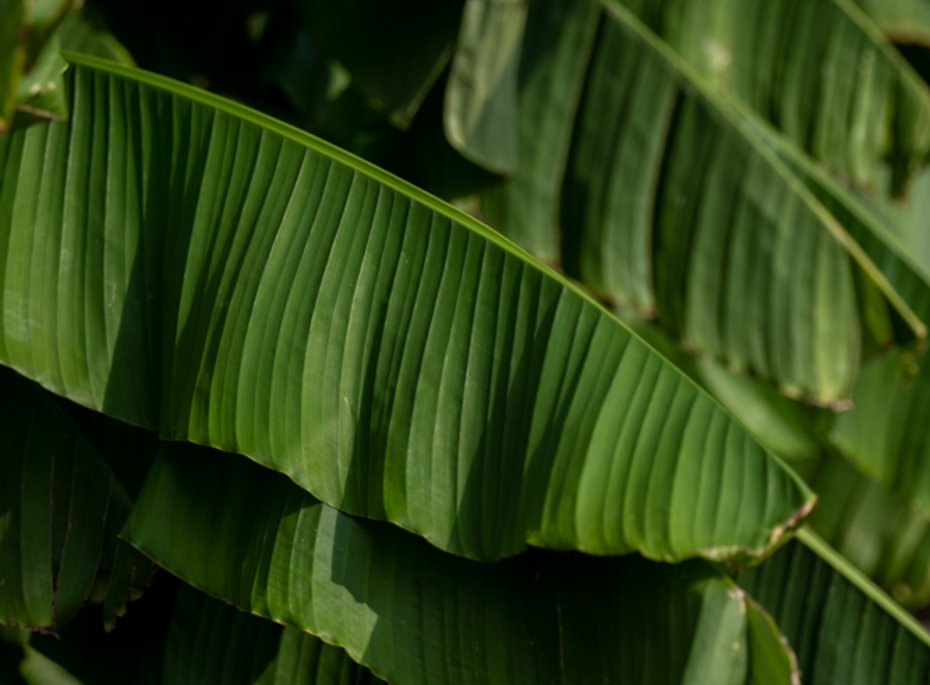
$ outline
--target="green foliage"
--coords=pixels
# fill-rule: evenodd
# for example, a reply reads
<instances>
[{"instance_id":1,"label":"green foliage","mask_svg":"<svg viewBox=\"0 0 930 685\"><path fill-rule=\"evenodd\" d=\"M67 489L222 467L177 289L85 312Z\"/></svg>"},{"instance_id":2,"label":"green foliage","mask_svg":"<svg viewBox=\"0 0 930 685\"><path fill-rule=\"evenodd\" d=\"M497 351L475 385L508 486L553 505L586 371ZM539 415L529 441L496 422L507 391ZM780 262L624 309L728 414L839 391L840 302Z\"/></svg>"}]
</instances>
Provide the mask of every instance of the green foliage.
<instances>
[{"instance_id":1,"label":"green foliage","mask_svg":"<svg viewBox=\"0 0 930 685\"><path fill-rule=\"evenodd\" d=\"M923 353L930 315L926 163L930 147L930 93L920 75L924 10L919 1L775 0L455 0L418 4L358 0L332 7L293 0L244 0L216 10L172 0L150 7L98 0L67 16L71 3L0 3L0 343L0 416L8 447L0 458L0 624L0 683L505 683L594 682L665 683L928 682L930 635L910 614L930 605L930 480ZM912 42L905 60L888 38Z\"/></svg>"}]
</instances>

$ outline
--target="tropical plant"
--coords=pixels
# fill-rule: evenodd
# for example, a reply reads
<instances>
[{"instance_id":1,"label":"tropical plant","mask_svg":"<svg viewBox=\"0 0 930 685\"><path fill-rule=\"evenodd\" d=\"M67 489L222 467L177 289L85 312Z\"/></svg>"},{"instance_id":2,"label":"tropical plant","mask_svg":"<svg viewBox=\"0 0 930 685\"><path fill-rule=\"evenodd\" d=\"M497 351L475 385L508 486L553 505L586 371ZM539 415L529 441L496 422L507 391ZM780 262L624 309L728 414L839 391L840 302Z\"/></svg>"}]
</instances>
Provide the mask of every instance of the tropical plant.
<instances>
[{"instance_id":1,"label":"tropical plant","mask_svg":"<svg viewBox=\"0 0 930 685\"><path fill-rule=\"evenodd\" d=\"M168 54L148 37L164 18L132 26L123 3L98 2L70 15L71 2L0 2L0 300L0 417L8 445L0 464L0 682L474 682L905 683L930 681L930 636L911 614L930 604L930 443L924 423L930 380L921 367L930 312L930 256L922 206L930 147L930 91L892 44L905 15L921 41L919 0L887 8L838 0L468 0L463 3L245 3L217 20L230 31L202 31L204 43ZM135 67L128 57L279 112L298 127L201 88ZM241 70L217 65L216 54L242 61Z\"/></svg>"}]
</instances>

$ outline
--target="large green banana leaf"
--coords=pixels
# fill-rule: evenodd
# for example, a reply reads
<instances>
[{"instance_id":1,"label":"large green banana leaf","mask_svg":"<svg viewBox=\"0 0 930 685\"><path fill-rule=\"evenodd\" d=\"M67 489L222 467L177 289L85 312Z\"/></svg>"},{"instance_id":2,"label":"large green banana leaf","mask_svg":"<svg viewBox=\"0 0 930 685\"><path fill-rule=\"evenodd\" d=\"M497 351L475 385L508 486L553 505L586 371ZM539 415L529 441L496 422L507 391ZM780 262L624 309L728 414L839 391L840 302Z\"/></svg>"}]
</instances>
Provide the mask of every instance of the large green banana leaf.
<instances>
[{"instance_id":1,"label":"large green banana leaf","mask_svg":"<svg viewBox=\"0 0 930 685\"><path fill-rule=\"evenodd\" d=\"M0 462L0 622L53 632L69 621L86 602L103 602L106 623L110 626L123 611L130 596L145 586L151 573L151 564L115 537L127 517L131 503L119 482L85 436L44 391L7 369L0 370L0 426L6 439Z\"/></svg>"},{"instance_id":2,"label":"large green banana leaf","mask_svg":"<svg viewBox=\"0 0 930 685\"><path fill-rule=\"evenodd\" d=\"M446 549L474 557L495 558L535 545L612 554L636 550L656 559L761 555L812 508L812 497L800 482L687 378L577 289L471 218L342 151L245 108L150 74L81 57L68 78L71 119L0 140L0 360L77 402L159 431L163 437L204 443L240 453L285 473L327 503L352 513L391 520Z\"/></svg>"},{"instance_id":3,"label":"large green banana leaf","mask_svg":"<svg viewBox=\"0 0 930 685\"><path fill-rule=\"evenodd\" d=\"M799 532L798 539L785 546L763 564L739 576L738 583L772 614L796 652L802 681L810 685L842 683L853 685L926 683L930 677L930 636L920 624L857 572L819 538L805 528Z\"/></svg>"},{"instance_id":4,"label":"large green banana leaf","mask_svg":"<svg viewBox=\"0 0 930 685\"><path fill-rule=\"evenodd\" d=\"M194 447L166 447L152 471L123 534L162 566L197 587L240 608L313 633L345 649L355 659L392 683L509 683L560 682L745 683L751 674L761 682L792 682L792 658L771 621L727 579L699 560L668 567L630 555L616 560L538 551L490 565L446 555L407 533L381 523L351 518L322 504L281 476L236 457Z\"/></svg>"}]
</instances>

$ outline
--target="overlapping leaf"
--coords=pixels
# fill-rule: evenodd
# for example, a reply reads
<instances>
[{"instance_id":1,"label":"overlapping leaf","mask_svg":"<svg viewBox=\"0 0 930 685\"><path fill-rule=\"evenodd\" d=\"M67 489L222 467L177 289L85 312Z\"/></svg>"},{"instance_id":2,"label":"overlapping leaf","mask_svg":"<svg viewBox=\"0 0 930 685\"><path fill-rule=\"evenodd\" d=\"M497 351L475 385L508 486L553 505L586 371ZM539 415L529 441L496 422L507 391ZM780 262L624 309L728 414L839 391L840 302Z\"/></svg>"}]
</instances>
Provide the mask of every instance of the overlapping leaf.
<instances>
[{"instance_id":1,"label":"overlapping leaf","mask_svg":"<svg viewBox=\"0 0 930 685\"><path fill-rule=\"evenodd\" d=\"M792 660L772 622L729 582L701 561L668 567L633 557L598 559L579 555L537 552L489 565L446 555L410 535L381 523L354 519L321 504L286 479L239 458L195 448L167 448L155 464L124 534L165 568L198 587L241 608L311 632L345 648L353 658L394 683L507 683L562 682L743 683L750 674L768 673L771 682L791 682Z\"/></svg>"},{"instance_id":2,"label":"overlapping leaf","mask_svg":"<svg viewBox=\"0 0 930 685\"><path fill-rule=\"evenodd\" d=\"M494 559L533 544L611 554L637 550L653 558L756 556L772 546L812 505L805 487L685 377L592 301L474 220L343 152L245 109L152 75L89 61L72 72L70 121L0 140L0 276L3 280L0 359L77 402L159 430L165 438L191 440L243 453L284 473L336 508L400 523L455 553Z\"/></svg>"},{"instance_id":3,"label":"overlapping leaf","mask_svg":"<svg viewBox=\"0 0 930 685\"><path fill-rule=\"evenodd\" d=\"M488 214L500 227L549 260L557 260L552 222L557 210L555 189L561 184L561 256L568 272L608 299L655 314L691 348L724 359L728 365L774 381L788 394L828 404L845 402L860 362L862 337L889 340L891 318L902 317L915 335L924 336L925 328L885 276L833 218L814 188L805 188L783 160L775 159L754 116L706 88L686 64L624 8L610 3L592 52L579 110L572 108L586 38L598 21L589 4L581 3L566 7L531 8L526 39L530 73L548 86L542 94L562 93L563 108L534 122L535 110L521 110L526 166L508 186L488 194ZM572 48L573 61L554 51L544 59L535 56L530 39L547 35L547 29ZM575 119L565 179L561 175L572 115ZM527 78L523 105L532 105L533 81ZM562 135L539 136L545 123ZM865 235L880 247L883 236ZM571 29L560 34L559 19ZM926 300L930 292L924 282L922 296Z\"/></svg>"},{"instance_id":4,"label":"overlapping leaf","mask_svg":"<svg viewBox=\"0 0 930 685\"><path fill-rule=\"evenodd\" d=\"M788 134L794 143L843 177L873 188L887 184L883 169L890 158L899 191L925 157L930 143L930 97L916 74L854 6L846 2L781 0L775 2L715 0L704 2L622 0L604 5L625 8L645 22L663 41L722 94L736 98ZM516 177L502 193L492 194L487 213L519 241L547 260L557 259L556 196L554 189L562 175L565 147L571 131L572 115L590 54L590 38L597 25L600 2L532 3L521 57L518 108L520 146ZM921 11L914 2L878 3L882 12ZM815 26L828 27L826 41L803 40ZM662 129L660 117L651 128Z\"/></svg>"},{"instance_id":5,"label":"overlapping leaf","mask_svg":"<svg viewBox=\"0 0 930 685\"><path fill-rule=\"evenodd\" d=\"M5 368L0 375L0 426L6 439L0 466L0 622L53 632L70 620L87 601L104 602L106 620L109 625L124 611L129 597L146 585L152 566L115 536L129 512L129 499L104 462L77 428L43 391Z\"/></svg>"}]
</instances>

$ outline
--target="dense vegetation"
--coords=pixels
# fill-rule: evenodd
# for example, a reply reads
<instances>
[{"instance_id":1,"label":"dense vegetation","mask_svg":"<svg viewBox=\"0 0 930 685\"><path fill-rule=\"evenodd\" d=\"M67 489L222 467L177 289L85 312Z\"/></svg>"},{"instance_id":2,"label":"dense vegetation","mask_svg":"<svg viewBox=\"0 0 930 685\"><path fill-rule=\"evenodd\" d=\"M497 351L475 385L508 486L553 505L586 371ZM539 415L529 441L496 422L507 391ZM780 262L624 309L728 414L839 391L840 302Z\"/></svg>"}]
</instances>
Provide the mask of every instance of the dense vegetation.
<instances>
[{"instance_id":1,"label":"dense vegetation","mask_svg":"<svg viewBox=\"0 0 930 685\"><path fill-rule=\"evenodd\" d=\"M924 356L930 312L930 92L924 80L930 16L920 0L526 0L451 0L431 3L251 1L210 5L0 0L0 413L7 448L0 457L0 683L398 682L905 683L930 681L930 636L919 622L930 602L930 384Z\"/></svg>"}]
</instances>

